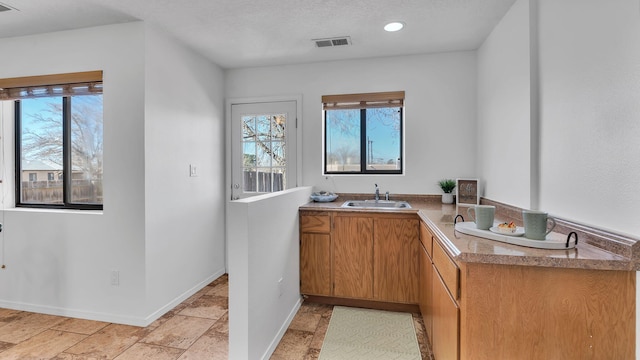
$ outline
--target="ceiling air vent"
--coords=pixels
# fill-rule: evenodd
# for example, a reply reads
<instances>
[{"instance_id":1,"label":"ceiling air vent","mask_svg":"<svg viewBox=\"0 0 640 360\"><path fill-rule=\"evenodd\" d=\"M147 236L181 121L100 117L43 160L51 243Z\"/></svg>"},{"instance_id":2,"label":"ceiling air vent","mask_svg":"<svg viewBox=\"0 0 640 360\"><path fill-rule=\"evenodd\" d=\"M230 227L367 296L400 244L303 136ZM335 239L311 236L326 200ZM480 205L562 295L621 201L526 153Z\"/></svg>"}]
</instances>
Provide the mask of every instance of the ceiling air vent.
<instances>
[{"instance_id":1,"label":"ceiling air vent","mask_svg":"<svg viewBox=\"0 0 640 360\"><path fill-rule=\"evenodd\" d=\"M351 41L349 36L345 36L341 37L331 38L317 39L313 39L313 40L318 48L340 46L351 45Z\"/></svg>"}]
</instances>

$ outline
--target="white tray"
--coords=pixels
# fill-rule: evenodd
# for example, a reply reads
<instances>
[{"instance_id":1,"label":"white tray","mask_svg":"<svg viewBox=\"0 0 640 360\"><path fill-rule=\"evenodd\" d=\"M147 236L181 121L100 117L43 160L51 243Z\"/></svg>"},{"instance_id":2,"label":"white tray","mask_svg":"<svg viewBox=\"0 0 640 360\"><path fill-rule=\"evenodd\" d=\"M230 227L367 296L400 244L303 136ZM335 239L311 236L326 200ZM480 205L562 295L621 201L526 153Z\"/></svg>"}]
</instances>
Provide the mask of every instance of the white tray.
<instances>
[{"instance_id":1,"label":"white tray","mask_svg":"<svg viewBox=\"0 0 640 360\"><path fill-rule=\"evenodd\" d=\"M465 234L471 235L511 244L535 248L546 249L571 249L575 247L576 243L575 237L572 237L569 242L568 248L566 239L556 238L549 236L544 240L536 240L523 237L519 237L499 234L486 230L477 229L475 222L459 222L455 224L455 230Z\"/></svg>"}]
</instances>

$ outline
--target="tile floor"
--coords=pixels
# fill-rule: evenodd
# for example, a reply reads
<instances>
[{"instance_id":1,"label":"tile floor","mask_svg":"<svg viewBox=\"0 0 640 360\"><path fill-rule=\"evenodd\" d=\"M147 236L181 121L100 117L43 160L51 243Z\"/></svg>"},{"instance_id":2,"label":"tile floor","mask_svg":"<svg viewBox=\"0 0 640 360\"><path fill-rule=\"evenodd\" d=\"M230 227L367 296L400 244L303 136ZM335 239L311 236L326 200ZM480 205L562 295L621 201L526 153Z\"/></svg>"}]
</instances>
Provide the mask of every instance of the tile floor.
<instances>
[{"instance_id":1,"label":"tile floor","mask_svg":"<svg viewBox=\"0 0 640 360\"><path fill-rule=\"evenodd\" d=\"M105 359L134 359L173 360L200 359L215 360L228 358L228 279L225 274L192 296L147 327L138 327L4 309L0 309L0 360L21 359L82 360ZM296 360L317 359L332 311L332 306L304 302L271 358L275 360ZM425 340L424 326L420 314L413 314L414 322L423 360L432 358Z\"/></svg>"}]
</instances>

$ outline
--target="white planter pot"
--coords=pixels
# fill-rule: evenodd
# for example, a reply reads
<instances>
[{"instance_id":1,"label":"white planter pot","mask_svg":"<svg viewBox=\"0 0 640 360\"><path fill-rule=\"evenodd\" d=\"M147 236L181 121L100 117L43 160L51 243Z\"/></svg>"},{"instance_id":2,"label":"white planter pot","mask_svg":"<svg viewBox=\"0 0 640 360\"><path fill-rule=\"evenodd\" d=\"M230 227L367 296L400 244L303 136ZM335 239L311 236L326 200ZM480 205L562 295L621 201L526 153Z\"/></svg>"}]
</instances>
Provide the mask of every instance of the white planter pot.
<instances>
[{"instance_id":1,"label":"white planter pot","mask_svg":"<svg viewBox=\"0 0 640 360\"><path fill-rule=\"evenodd\" d=\"M447 204L451 204L455 201L452 200L454 199L452 193L445 193L443 194L442 195L442 203Z\"/></svg>"}]
</instances>

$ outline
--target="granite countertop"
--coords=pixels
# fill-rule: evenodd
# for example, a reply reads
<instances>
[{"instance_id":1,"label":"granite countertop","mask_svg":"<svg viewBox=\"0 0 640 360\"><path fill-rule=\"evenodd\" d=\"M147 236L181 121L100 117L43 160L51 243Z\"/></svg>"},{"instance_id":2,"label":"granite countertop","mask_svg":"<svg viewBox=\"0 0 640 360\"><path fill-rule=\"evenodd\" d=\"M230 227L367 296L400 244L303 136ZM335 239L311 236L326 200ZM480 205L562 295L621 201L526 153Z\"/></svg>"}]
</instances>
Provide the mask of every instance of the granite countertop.
<instances>
[{"instance_id":1,"label":"granite countertop","mask_svg":"<svg viewBox=\"0 0 640 360\"><path fill-rule=\"evenodd\" d=\"M457 214L455 205L442 204L434 199L406 196L399 199L409 201L412 209L399 209L389 210L340 208L344 201L355 199L352 197L346 198L341 196L336 201L327 203L311 202L300 207L300 210L353 212L415 214L424 221L450 255L456 262L529 266L608 270L624 270L628 271L637 270L638 266L631 256L625 256L606 250L606 241L595 246L580 239L577 246L573 249L553 250L531 248L501 242L461 233L454 230L454 219ZM500 222L512 220L501 216L499 210L496 214L496 221ZM566 239L566 234L556 232L552 232L551 236ZM459 213L467 218L467 208L461 207Z\"/></svg>"}]
</instances>

